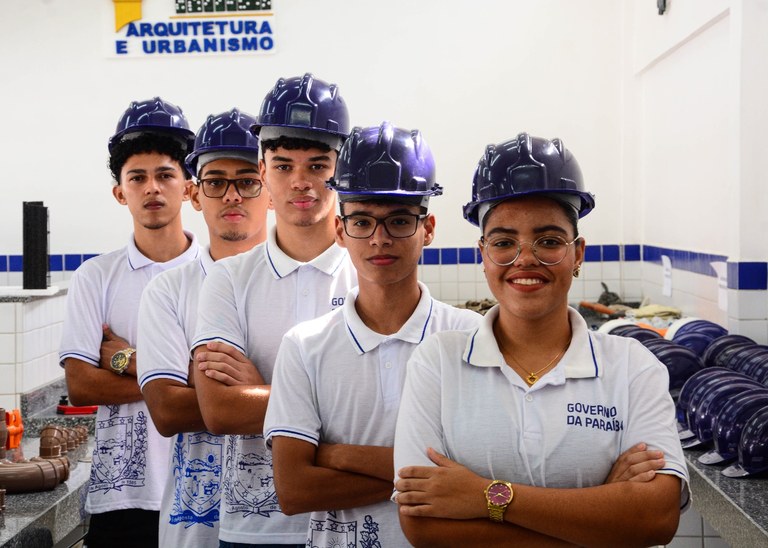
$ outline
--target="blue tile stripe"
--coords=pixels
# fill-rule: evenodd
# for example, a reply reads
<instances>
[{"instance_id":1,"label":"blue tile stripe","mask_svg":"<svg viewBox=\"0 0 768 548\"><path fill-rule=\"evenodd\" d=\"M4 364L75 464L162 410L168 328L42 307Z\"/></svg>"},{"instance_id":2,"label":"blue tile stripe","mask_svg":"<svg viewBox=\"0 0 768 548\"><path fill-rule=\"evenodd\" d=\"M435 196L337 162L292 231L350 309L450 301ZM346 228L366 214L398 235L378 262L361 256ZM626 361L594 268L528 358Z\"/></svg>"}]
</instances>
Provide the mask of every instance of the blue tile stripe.
<instances>
[{"instance_id":1,"label":"blue tile stripe","mask_svg":"<svg viewBox=\"0 0 768 548\"><path fill-rule=\"evenodd\" d=\"M713 277L717 276L709 263L716 262L726 262L728 270L728 288L740 290L768 290L768 262L750 261L738 262L728 261L725 255L667 248L658 246L633 244L605 244L601 245L586 245L585 262L645 262L661 264L661 256L666 255L670 257L673 268ZM480 250L475 246L466 247L424 248L419 264L425 265L438 265L481 264L482 260ZM83 262L99 254L51 254L49 258L49 268L51 272L74 272ZM0 273L9 272L23 272L23 262L22 255L8 254L0 256Z\"/></svg>"}]
</instances>

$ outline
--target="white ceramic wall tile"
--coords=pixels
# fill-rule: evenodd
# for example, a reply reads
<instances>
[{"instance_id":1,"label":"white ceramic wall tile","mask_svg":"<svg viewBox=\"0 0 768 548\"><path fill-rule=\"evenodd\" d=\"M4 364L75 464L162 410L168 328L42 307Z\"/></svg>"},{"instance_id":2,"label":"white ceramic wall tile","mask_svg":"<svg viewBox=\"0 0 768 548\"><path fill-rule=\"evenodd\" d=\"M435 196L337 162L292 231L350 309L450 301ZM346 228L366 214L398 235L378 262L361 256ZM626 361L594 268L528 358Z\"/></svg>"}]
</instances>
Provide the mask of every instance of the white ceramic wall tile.
<instances>
[{"instance_id":1,"label":"white ceramic wall tile","mask_svg":"<svg viewBox=\"0 0 768 548\"><path fill-rule=\"evenodd\" d=\"M638 280L622 280L620 295L624 301L633 302L641 302L643 297L642 286L642 282Z\"/></svg>"},{"instance_id":2,"label":"white ceramic wall tile","mask_svg":"<svg viewBox=\"0 0 768 548\"><path fill-rule=\"evenodd\" d=\"M602 272L601 263L597 262L583 262L581 270L580 278L586 280L602 280Z\"/></svg>"},{"instance_id":3,"label":"white ceramic wall tile","mask_svg":"<svg viewBox=\"0 0 768 548\"><path fill-rule=\"evenodd\" d=\"M457 266L458 270L458 282L473 282L477 281L482 274L480 265L468 264L461 264Z\"/></svg>"},{"instance_id":4,"label":"white ceramic wall tile","mask_svg":"<svg viewBox=\"0 0 768 548\"><path fill-rule=\"evenodd\" d=\"M10 410L20 408L20 400L18 395L0 395L0 408L5 408L3 409Z\"/></svg>"},{"instance_id":5,"label":"white ceramic wall tile","mask_svg":"<svg viewBox=\"0 0 768 548\"><path fill-rule=\"evenodd\" d=\"M10 285L8 281L8 273L6 272L0 272L0 286L6 286Z\"/></svg>"},{"instance_id":6,"label":"white ceramic wall tile","mask_svg":"<svg viewBox=\"0 0 768 548\"><path fill-rule=\"evenodd\" d=\"M768 318L768 291L762 290L740 290L728 289L728 315L734 318L744 320L751 320L764 319Z\"/></svg>"},{"instance_id":7,"label":"white ceramic wall tile","mask_svg":"<svg viewBox=\"0 0 768 548\"><path fill-rule=\"evenodd\" d=\"M764 320L739 320L731 318L728 318L728 325L726 326L730 333L744 335L751 338L759 344L764 344L768 343L768 321Z\"/></svg>"},{"instance_id":8,"label":"white ceramic wall tile","mask_svg":"<svg viewBox=\"0 0 768 548\"><path fill-rule=\"evenodd\" d=\"M640 280L642 275L641 262L637 261L632 261L630 262L622 262L621 264L622 278L625 280Z\"/></svg>"},{"instance_id":9,"label":"white ceramic wall tile","mask_svg":"<svg viewBox=\"0 0 768 548\"><path fill-rule=\"evenodd\" d=\"M16 303L0 303L0 333L15 333L16 329L16 307L21 305Z\"/></svg>"},{"instance_id":10,"label":"white ceramic wall tile","mask_svg":"<svg viewBox=\"0 0 768 548\"><path fill-rule=\"evenodd\" d=\"M8 281L7 286L23 287L23 272L8 272Z\"/></svg>"},{"instance_id":11,"label":"white ceramic wall tile","mask_svg":"<svg viewBox=\"0 0 768 548\"><path fill-rule=\"evenodd\" d=\"M440 278L441 282L446 283L455 283L459 281L459 276L458 265L440 265Z\"/></svg>"},{"instance_id":12,"label":"white ceramic wall tile","mask_svg":"<svg viewBox=\"0 0 768 548\"><path fill-rule=\"evenodd\" d=\"M677 531L675 536L692 536L701 537L703 533L703 521L701 516L694 508L690 508L681 515Z\"/></svg>"},{"instance_id":13,"label":"white ceramic wall tile","mask_svg":"<svg viewBox=\"0 0 768 548\"><path fill-rule=\"evenodd\" d=\"M440 282L440 265L422 265L422 276L421 281L428 284L436 282Z\"/></svg>"},{"instance_id":14,"label":"white ceramic wall tile","mask_svg":"<svg viewBox=\"0 0 768 548\"><path fill-rule=\"evenodd\" d=\"M489 299L495 299L488 285L484 282L476 282L476 294L478 300Z\"/></svg>"},{"instance_id":15,"label":"white ceramic wall tile","mask_svg":"<svg viewBox=\"0 0 768 548\"><path fill-rule=\"evenodd\" d=\"M459 294L459 286L458 282L453 282L449 283L441 283L441 296L440 300L449 304L455 304L460 301Z\"/></svg>"},{"instance_id":16,"label":"white ceramic wall tile","mask_svg":"<svg viewBox=\"0 0 768 548\"><path fill-rule=\"evenodd\" d=\"M467 301L476 299L476 282L459 282L458 287L458 302L462 303Z\"/></svg>"},{"instance_id":17,"label":"white ceramic wall tile","mask_svg":"<svg viewBox=\"0 0 768 548\"><path fill-rule=\"evenodd\" d=\"M51 285L55 285L63 281L64 279L64 275L63 271L57 271L55 272L50 272L49 277L50 275L50 283Z\"/></svg>"},{"instance_id":18,"label":"white ceramic wall tile","mask_svg":"<svg viewBox=\"0 0 768 548\"><path fill-rule=\"evenodd\" d=\"M13 334L0 334L0 363L11 364L16 362L16 342L17 336Z\"/></svg>"},{"instance_id":19,"label":"white ceramic wall tile","mask_svg":"<svg viewBox=\"0 0 768 548\"><path fill-rule=\"evenodd\" d=\"M592 302L597 302L601 293L603 292L601 281L597 280L591 280L587 279L584 283L584 300Z\"/></svg>"},{"instance_id":20,"label":"white ceramic wall tile","mask_svg":"<svg viewBox=\"0 0 768 548\"><path fill-rule=\"evenodd\" d=\"M11 363L7 364L0 364L0 394L14 394L17 392L16 381L16 365Z\"/></svg>"},{"instance_id":21,"label":"white ceramic wall tile","mask_svg":"<svg viewBox=\"0 0 768 548\"><path fill-rule=\"evenodd\" d=\"M443 300L442 295L441 289L441 285L439 281L427 282L423 280L421 281L427 286L432 297L438 300Z\"/></svg>"},{"instance_id":22,"label":"white ceramic wall tile","mask_svg":"<svg viewBox=\"0 0 768 548\"><path fill-rule=\"evenodd\" d=\"M568 302L577 305L580 301L584 300L584 282L579 279L574 279L571 285L568 295Z\"/></svg>"},{"instance_id":23,"label":"white ceramic wall tile","mask_svg":"<svg viewBox=\"0 0 768 548\"><path fill-rule=\"evenodd\" d=\"M621 264L617 261L610 261L608 262L603 262L601 267L602 275L602 280L619 280L621 277Z\"/></svg>"}]
</instances>

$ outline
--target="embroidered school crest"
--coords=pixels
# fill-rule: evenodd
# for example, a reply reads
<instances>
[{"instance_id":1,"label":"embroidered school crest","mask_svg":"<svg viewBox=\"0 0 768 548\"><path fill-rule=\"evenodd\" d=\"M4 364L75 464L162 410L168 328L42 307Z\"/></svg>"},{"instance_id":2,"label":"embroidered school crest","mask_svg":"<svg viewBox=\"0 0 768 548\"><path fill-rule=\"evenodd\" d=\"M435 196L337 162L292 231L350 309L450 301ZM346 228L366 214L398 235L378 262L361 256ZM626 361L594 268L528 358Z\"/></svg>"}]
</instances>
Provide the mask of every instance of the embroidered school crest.
<instances>
[{"instance_id":1,"label":"embroidered school crest","mask_svg":"<svg viewBox=\"0 0 768 548\"><path fill-rule=\"evenodd\" d=\"M381 548L378 535L379 529L379 524L373 520L372 515L366 515L360 529L360 541L358 545L358 520L344 522L337 520L335 512L329 511L325 520L310 519L308 546L315 548L323 547L366 548Z\"/></svg>"},{"instance_id":2,"label":"embroidered school crest","mask_svg":"<svg viewBox=\"0 0 768 548\"><path fill-rule=\"evenodd\" d=\"M226 458L226 468L232 472L226 475L225 484L225 492L228 513L258 514L264 517L269 517L270 513L280 511L273 482L273 476L271 452L266 450L264 439L262 435L244 435L228 437L229 447Z\"/></svg>"},{"instance_id":3,"label":"embroidered school crest","mask_svg":"<svg viewBox=\"0 0 768 548\"><path fill-rule=\"evenodd\" d=\"M221 482L223 438L206 432L190 434L179 434L174 445L173 460L173 469L175 486L173 507L170 516L170 524L183 523L190 525L198 523L211 527L219 520L219 508L221 488Z\"/></svg>"},{"instance_id":4,"label":"embroidered school crest","mask_svg":"<svg viewBox=\"0 0 768 548\"><path fill-rule=\"evenodd\" d=\"M112 416L108 419L97 422L97 440L93 455L93 462L89 492L116 490L121 491L123 486L134 487L144 487L145 477L147 434L147 420L145 414L141 411L135 416Z\"/></svg>"}]
</instances>

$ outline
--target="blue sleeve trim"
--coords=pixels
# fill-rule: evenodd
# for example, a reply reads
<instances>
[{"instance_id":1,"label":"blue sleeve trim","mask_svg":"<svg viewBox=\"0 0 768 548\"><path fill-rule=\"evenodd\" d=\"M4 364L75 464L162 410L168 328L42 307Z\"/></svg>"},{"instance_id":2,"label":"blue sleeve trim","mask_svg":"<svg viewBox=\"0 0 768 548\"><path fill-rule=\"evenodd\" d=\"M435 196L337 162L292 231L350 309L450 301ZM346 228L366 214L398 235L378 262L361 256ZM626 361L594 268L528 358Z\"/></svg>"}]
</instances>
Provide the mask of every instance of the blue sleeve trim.
<instances>
[{"instance_id":1,"label":"blue sleeve trim","mask_svg":"<svg viewBox=\"0 0 768 548\"><path fill-rule=\"evenodd\" d=\"M247 355L245 349L238 344L232 341L220 336L213 336L200 339L194 342L191 347L191 354L198 346L203 346L210 342L222 342L231 346L232 346L242 353L242 354Z\"/></svg>"},{"instance_id":2,"label":"blue sleeve trim","mask_svg":"<svg viewBox=\"0 0 768 548\"><path fill-rule=\"evenodd\" d=\"M165 371L153 371L142 376L139 380L139 385L142 390L147 383L155 380L163 378L180 382L184 384L188 384L188 377L177 372Z\"/></svg>"},{"instance_id":3,"label":"blue sleeve trim","mask_svg":"<svg viewBox=\"0 0 768 548\"><path fill-rule=\"evenodd\" d=\"M66 359L70 358L74 358L88 363L97 367L100 366L98 358L96 358L75 352L67 352L60 355L60 359L59 362L61 367L64 367L64 363Z\"/></svg>"},{"instance_id":4,"label":"blue sleeve trim","mask_svg":"<svg viewBox=\"0 0 768 548\"><path fill-rule=\"evenodd\" d=\"M284 436L302 440L315 445L319 445L319 438L315 436L311 436L293 429L281 428L275 427L277 428L272 428L266 431L264 436L268 446L271 447L271 439L274 437Z\"/></svg>"}]
</instances>

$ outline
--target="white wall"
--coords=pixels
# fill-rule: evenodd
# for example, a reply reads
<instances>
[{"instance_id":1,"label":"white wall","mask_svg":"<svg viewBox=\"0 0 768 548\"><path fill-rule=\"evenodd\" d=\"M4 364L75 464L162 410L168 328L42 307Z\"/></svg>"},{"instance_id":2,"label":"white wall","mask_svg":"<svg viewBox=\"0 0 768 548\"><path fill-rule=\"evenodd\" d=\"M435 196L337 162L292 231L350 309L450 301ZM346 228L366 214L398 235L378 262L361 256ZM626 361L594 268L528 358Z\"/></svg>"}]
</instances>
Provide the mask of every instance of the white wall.
<instances>
[{"instance_id":1,"label":"white wall","mask_svg":"<svg viewBox=\"0 0 768 548\"><path fill-rule=\"evenodd\" d=\"M111 198L105 146L118 118L131 100L158 95L182 106L196 129L208 114L237 106L254 114L277 78L310 72L339 84L356 125L378 124L382 119L421 130L436 155L439 179L447 193L433 202L439 221L436 247L471 245L477 232L461 218L460 207L469 200L472 171L486 144L510 138L523 129L540 136L561 137L579 159L590 189L597 195L599 210L585 220L582 230L592 242L616 242L621 215L611 204L619 201L621 102L621 4L612 0L489 0L463 5L436 0L334 0L273 0L280 51L271 56L199 58L115 59L104 57L103 38L113 25L112 2L87 0L24 0L3 11L0 23L0 91L4 103L0 149L4 188L8 190L0 204L0 254L21 253L21 201L42 199L49 208L52 254L103 252L125 244L131 226L128 212ZM205 234L202 219L187 206L184 222L201 236ZM145 8L153 2L170 0L144 0Z\"/></svg>"}]
</instances>

